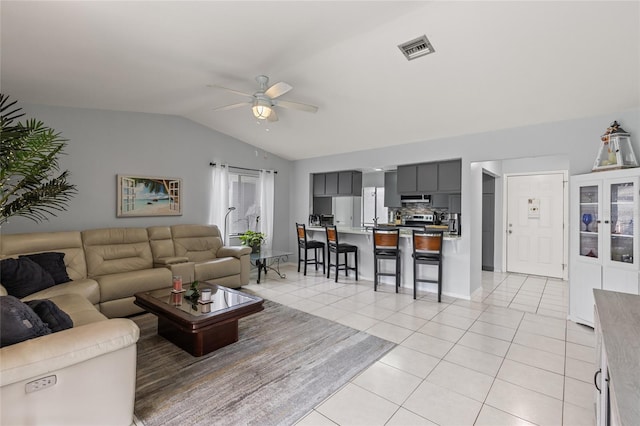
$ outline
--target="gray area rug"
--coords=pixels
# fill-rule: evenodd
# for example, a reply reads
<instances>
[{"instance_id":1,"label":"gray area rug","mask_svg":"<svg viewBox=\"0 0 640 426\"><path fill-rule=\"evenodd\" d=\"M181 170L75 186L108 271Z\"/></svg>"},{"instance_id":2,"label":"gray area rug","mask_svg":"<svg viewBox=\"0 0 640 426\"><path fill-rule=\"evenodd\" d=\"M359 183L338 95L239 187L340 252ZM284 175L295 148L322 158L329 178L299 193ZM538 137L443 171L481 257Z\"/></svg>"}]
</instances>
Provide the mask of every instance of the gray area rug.
<instances>
[{"instance_id":1,"label":"gray area rug","mask_svg":"<svg viewBox=\"0 0 640 426\"><path fill-rule=\"evenodd\" d=\"M393 343L337 323L265 300L265 310L240 320L238 342L201 357L194 357L157 335L157 318L149 313L133 318L141 329L138 351L135 415L145 426L166 425L291 425L356 375L394 347Z\"/></svg>"}]
</instances>

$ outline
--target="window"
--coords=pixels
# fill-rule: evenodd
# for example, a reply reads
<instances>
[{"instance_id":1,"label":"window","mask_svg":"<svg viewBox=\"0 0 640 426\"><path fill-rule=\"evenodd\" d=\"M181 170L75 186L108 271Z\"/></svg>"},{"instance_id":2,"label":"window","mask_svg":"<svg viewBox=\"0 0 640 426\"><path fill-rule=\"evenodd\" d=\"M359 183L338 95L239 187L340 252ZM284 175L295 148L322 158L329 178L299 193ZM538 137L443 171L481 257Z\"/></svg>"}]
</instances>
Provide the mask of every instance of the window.
<instances>
[{"instance_id":1,"label":"window","mask_svg":"<svg viewBox=\"0 0 640 426\"><path fill-rule=\"evenodd\" d=\"M230 206L236 208L229 214L229 235L238 235L243 233L248 230L258 231L258 219L260 215L260 209L258 187L259 175L250 171L244 171L240 172L230 168L229 173L229 198Z\"/></svg>"}]
</instances>

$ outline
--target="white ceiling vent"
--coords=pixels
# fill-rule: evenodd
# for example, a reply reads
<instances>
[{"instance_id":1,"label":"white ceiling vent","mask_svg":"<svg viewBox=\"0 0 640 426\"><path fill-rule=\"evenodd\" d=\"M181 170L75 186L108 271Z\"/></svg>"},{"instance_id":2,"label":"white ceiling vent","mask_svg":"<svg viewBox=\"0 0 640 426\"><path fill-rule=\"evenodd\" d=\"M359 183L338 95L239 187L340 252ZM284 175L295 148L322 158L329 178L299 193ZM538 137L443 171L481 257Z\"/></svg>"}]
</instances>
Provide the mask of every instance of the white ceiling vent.
<instances>
[{"instance_id":1,"label":"white ceiling vent","mask_svg":"<svg viewBox=\"0 0 640 426\"><path fill-rule=\"evenodd\" d=\"M408 61L434 52L435 51L433 47L425 35L417 38L399 45L399 49L403 52Z\"/></svg>"}]
</instances>

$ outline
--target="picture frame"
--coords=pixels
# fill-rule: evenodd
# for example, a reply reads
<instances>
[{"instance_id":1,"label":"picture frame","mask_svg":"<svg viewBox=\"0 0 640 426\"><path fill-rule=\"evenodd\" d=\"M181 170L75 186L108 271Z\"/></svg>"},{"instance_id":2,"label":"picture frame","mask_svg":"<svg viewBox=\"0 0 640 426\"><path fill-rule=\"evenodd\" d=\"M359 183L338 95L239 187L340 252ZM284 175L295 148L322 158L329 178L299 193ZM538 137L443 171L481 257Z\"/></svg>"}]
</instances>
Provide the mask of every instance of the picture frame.
<instances>
[{"instance_id":1,"label":"picture frame","mask_svg":"<svg viewBox=\"0 0 640 426\"><path fill-rule=\"evenodd\" d=\"M182 179L173 177L160 177L118 174L117 179L117 217L175 216L182 216Z\"/></svg>"}]
</instances>

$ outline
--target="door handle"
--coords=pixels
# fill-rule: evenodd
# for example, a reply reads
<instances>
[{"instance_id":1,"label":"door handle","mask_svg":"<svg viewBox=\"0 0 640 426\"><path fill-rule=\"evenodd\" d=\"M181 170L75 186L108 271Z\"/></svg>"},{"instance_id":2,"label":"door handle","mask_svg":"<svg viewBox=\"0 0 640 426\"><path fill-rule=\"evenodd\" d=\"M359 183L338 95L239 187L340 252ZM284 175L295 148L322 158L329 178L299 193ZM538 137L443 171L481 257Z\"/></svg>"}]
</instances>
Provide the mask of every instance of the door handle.
<instances>
[{"instance_id":1,"label":"door handle","mask_svg":"<svg viewBox=\"0 0 640 426\"><path fill-rule=\"evenodd\" d=\"M599 393L601 393L601 389L598 386L597 379L598 375L602 372L602 369L599 369L594 375L594 384Z\"/></svg>"}]
</instances>

